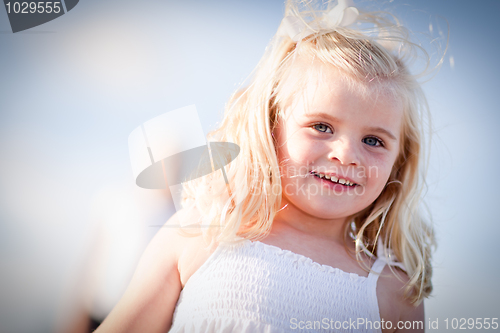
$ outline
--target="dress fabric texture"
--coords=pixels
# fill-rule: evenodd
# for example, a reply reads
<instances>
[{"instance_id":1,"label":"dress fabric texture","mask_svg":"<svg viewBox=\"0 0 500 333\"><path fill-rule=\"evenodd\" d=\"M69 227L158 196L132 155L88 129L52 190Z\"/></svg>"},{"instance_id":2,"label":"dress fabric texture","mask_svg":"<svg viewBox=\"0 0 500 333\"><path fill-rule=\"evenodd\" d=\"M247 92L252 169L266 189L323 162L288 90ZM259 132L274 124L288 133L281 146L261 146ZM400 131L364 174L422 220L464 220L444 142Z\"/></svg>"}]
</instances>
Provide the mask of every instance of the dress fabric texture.
<instances>
[{"instance_id":1,"label":"dress fabric texture","mask_svg":"<svg viewBox=\"0 0 500 333\"><path fill-rule=\"evenodd\" d=\"M380 317L376 291L377 278L387 262L382 258L378 258L373 265L367 278L362 276L315 262L310 258L257 241L244 240L236 243L221 243L207 260L191 277L180 294L173 317L173 323L169 332L249 332L279 333L286 332L380 332ZM365 325L352 325L358 318L364 319Z\"/></svg>"}]
</instances>

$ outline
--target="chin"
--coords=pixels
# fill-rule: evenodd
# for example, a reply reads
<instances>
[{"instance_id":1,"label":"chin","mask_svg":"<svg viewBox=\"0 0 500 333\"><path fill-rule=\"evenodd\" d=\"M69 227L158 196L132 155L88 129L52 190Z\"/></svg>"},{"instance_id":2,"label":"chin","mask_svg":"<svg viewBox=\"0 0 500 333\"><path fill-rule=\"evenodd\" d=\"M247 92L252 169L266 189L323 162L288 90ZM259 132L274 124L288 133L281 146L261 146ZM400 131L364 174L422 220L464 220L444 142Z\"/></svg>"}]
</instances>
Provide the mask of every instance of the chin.
<instances>
[{"instance_id":1,"label":"chin","mask_svg":"<svg viewBox=\"0 0 500 333\"><path fill-rule=\"evenodd\" d=\"M305 204L296 205L296 207L306 214L317 218L324 219L338 219L345 218L353 214L350 210L346 210L346 207L341 205L333 204L330 202L321 203L312 205L303 205Z\"/></svg>"}]
</instances>

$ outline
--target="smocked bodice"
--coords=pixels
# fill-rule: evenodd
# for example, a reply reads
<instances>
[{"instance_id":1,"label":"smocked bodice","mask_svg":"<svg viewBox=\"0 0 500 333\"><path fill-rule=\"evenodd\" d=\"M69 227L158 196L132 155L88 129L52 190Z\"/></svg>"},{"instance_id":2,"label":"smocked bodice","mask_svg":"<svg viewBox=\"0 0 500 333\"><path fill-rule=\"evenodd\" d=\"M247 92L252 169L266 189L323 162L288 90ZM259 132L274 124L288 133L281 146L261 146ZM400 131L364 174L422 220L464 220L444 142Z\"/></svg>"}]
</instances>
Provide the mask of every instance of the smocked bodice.
<instances>
[{"instance_id":1,"label":"smocked bodice","mask_svg":"<svg viewBox=\"0 0 500 333\"><path fill-rule=\"evenodd\" d=\"M174 314L171 332L297 332L310 323L312 329L307 332L324 332L328 331L343 332L381 332L366 325L356 329L339 327L345 322L349 323L358 318L374 322L380 322L380 318L376 292L377 277L386 263L381 259L377 259L368 277L361 276L328 266L319 264L304 256L263 243L244 240L238 243L220 244L211 256L189 279L180 295Z\"/></svg>"}]
</instances>

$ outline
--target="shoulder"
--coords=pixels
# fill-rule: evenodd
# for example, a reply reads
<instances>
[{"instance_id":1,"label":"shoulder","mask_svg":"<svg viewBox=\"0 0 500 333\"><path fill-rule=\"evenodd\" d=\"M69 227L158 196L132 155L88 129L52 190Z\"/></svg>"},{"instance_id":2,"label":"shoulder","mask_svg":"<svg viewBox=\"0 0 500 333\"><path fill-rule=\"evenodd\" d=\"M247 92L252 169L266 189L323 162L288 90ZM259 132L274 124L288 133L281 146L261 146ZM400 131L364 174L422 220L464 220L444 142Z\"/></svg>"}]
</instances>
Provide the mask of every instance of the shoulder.
<instances>
[{"instance_id":1,"label":"shoulder","mask_svg":"<svg viewBox=\"0 0 500 333\"><path fill-rule=\"evenodd\" d=\"M182 289L193 273L199 269L217 247L217 243L210 241L210 239L203 236L201 227L198 227L195 222L200 219L200 213L195 209L188 210L184 209L176 213L164 226L165 239L162 240L163 246L171 246L170 250L175 257L177 264L177 269L179 274L179 278ZM190 225L187 227L181 227L185 225Z\"/></svg>"},{"instance_id":2,"label":"shoulder","mask_svg":"<svg viewBox=\"0 0 500 333\"><path fill-rule=\"evenodd\" d=\"M161 270L166 267L160 267L168 262L168 266L173 266L177 267L178 262L185 250L187 243L186 244L187 235L183 234L180 226L185 221L196 216L196 212L188 210L180 210L170 217L170 218L158 231L149 244L141 258L139 269L143 266L149 270L151 266L159 266Z\"/></svg>"},{"instance_id":3,"label":"shoulder","mask_svg":"<svg viewBox=\"0 0 500 333\"><path fill-rule=\"evenodd\" d=\"M392 330L383 330L384 333L389 332L398 332L402 331L409 332L424 332L423 326L418 327L416 326L411 329L406 329L398 330L397 325L399 321L403 322L408 321L412 322L421 321L424 323L424 307L423 302L416 306L404 297L405 288L409 278L405 272L396 267L386 265L381 274L377 283L377 295L381 320L392 322Z\"/></svg>"},{"instance_id":4,"label":"shoulder","mask_svg":"<svg viewBox=\"0 0 500 333\"><path fill-rule=\"evenodd\" d=\"M195 218L196 212L182 210L172 216L166 224L155 235L142 255L132 279L124 295L99 328L97 332L106 331L135 332L164 332L170 327L175 306L183 286L182 279L184 274L180 269L180 265L187 252L191 251L196 243L196 237L189 238L182 234L179 224L187 219Z\"/></svg>"},{"instance_id":5,"label":"shoulder","mask_svg":"<svg viewBox=\"0 0 500 333\"><path fill-rule=\"evenodd\" d=\"M173 215L158 232L149 246L152 258L157 262L166 259L172 263L175 263L183 286L190 275L188 271L195 270L206 260L216 247L216 243L211 242L202 235L202 230L197 227L193 222L199 220L200 216L199 212L195 209L182 209Z\"/></svg>"}]
</instances>

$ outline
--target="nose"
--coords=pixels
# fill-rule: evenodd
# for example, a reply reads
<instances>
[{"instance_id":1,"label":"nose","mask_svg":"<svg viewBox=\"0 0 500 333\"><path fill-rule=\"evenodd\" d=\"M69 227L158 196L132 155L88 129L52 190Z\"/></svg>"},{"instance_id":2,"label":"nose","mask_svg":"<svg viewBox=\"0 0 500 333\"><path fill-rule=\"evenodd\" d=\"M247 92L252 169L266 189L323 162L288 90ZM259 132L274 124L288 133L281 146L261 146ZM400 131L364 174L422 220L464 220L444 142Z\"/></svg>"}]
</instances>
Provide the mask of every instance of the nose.
<instances>
[{"instance_id":1,"label":"nose","mask_svg":"<svg viewBox=\"0 0 500 333\"><path fill-rule=\"evenodd\" d=\"M327 157L331 160L335 160L339 161L341 165L348 165L359 166L361 162L360 159L358 149L355 142L351 138L343 137L338 139L331 143L331 149Z\"/></svg>"}]
</instances>

